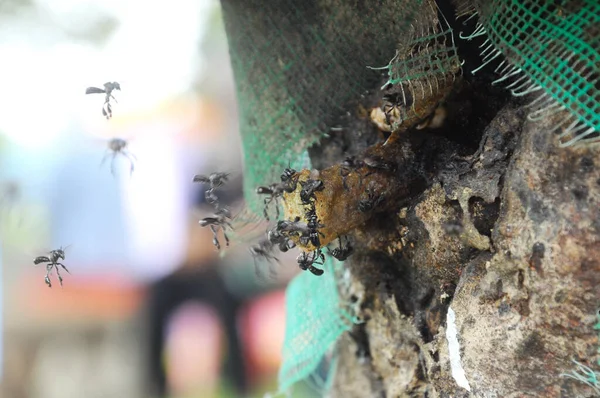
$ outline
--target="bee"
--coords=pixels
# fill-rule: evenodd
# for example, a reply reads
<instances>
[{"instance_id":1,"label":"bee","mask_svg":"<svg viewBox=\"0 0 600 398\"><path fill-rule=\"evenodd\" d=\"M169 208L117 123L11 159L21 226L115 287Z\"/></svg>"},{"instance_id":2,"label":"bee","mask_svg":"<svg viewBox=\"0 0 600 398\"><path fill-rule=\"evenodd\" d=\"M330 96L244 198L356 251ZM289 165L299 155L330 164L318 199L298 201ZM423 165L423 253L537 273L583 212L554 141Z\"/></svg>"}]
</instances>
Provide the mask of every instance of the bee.
<instances>
[{"instance_id":1,"label":"bee","mask_svg":"<svg viewBox=\"0 0 600 398\"><path fill-rule=\"evenodd\" d=\"M350 156L352 157L346 157L342 163L340 167L340 175L342 179L343 186L346 191L348 188L346 181L347 176L352 172L364 166L364 162L355 158L356 157ZM360 175L359 187L362 184L362 175Z\"/></svg>"},{"instance_id":2,"label":"bee","mask_svg":"<svg viewBox=\"0 0 600 398\"><path fill-rule=\"evenodd\" d=\"M298 181L297 171L290 168L286 168L281 176L282 187L285 192L291 193L296 189Z\"/></svg>"},{"instance_id":3,"label":"bee","mask_svg":"<svg viewBox=\"0 0 600 398\"><path fill-rule=\"evenodd\" d=\"M225 184L229 180L230 173L222 172L212 172L209 176L201 175L195 175L192 182L206 183L210 184L210 188L213 189L217 188Z\"/></svg>"},{"instance_id":4,"label":"bee","mask_svg":"<svg viewBox=\"0 0 600 398\"><path fill-rule=\"evenodd\" d=\"M370 211L378 207L384 200L384 196L376 194L372 183L366 188L367 199L359 201L358 206L359 211L365 213Z\"/></svg>"},{"instance_id":5,"label":"bee","mask_svg":"<svg viewBox=\"0 0 600 398\"><path fill-rule=\"evenodd\" d=\"M230 173L220 172L216 172L209 175L210 176L200 175L195 175L192 182L206 183L210 184L210 188L205 192L205 198L208 203L218 208L218 198L214 192L215 189L221 186L227 182L230 175Z\"/></svg>"},{"instance_id":6,"label":"bee","mask_svg":"<svg viewBox=\"0 0 600 398\"><path fill-rule=\"evenodd\" d=\"M61 286L63 281L58 268L59 264L67 273L70 273L64 264L60 263L59 260L65 260L65 253L62 247L58 249L50 251L48 256L40 256L36 257L33 261L34 265L37 265L41 263L46 263L46 275L44 280L48 287L52 287L50 279L50 275L53 269L56 268L56 272Z\"/></svg>"},{"instance_id":7,"label":"bee","mask_svg":"<svg viewBox=\"0 0 600 398\"><path fill-rule=\"evenodd\" d=\"M338 238L339 242L339 247L332 250L330 250L330 254L335 258L340 261L344 261L345 260L353 253L354 249L352 245L347 241L345 247L342 242L341 236Z\"/></svg>"},{"instance_id":8,"label":"bee","mask_svg":"<svg viewBox=\"0 0 600 398\"><path fill-rule=\"evenodd\" d=\"M365 165L370 168L376 170L393 173L397 170L397 164L394 162L387 161L382 158L378 156L368 156L363 159ZM373 171L365 175L367 176L373 173Z\"/></svg>"},{"instance_id":9,"label":"bee","mask_svg":"<svg viewBox=\"0 0 600 398\"><path fill-rule=\"evenodd\" d=\"M278 246L279 250L284 253L291 249L295 247L295 243L279 232L276 227L267 232L267 237L269 241L273 244Z\"/></svg>"},{"instance_id":10,"label":"bee","mask_svg":"<svg viewBox=\"0 0 600 398\"><path fill-rule=\"evenodd\" d=\"M314 267L314 264L323 264L325 258L323 254L320 249L318 249L312 252L303 252L296 258L300 268L305 271L308 270L315 275L318 276L322 275L325 272L321 269ZM317 260L321 260L320 262Z\"/></svg>"},{"instance_id":11,"label":"bee","mask_svg":"<svg viewBox=\"0 0 600 398\"><path fill-rule=\"evenodd\" d=\"M302 188L300 194L300 198L303 204L311 204L316 199L315 192L324 190L324 186L322 180L315 180L309 179L305 181L300 181Z\"/></svg>"},{"instance_id":12,"label":"bee","mask_svg":"<svg viewBox=\"0 0 600 398\"><path fill-rule=\"evenodd\" d=\"M102 93L106 94L104 104L102 109L102 113L104 117L108 120L112 117L112 109L110 103L111 98L117 102L112 93L115 90L121 90L119 82L108 82L104 84L104 89L96 87L88 87L86 90L86 94Z\"/></svg>"},{"instance_id":13,"label":"bee","mask_svg":"<svg viewBox=\"0 0 600 398\"><path fill-rule=\"evenodd\" d=\"M253 258L255 269L257 275L262 278L264 276L258 264L257 259L263 259L272 264L273 262L280 263L279 259L273 255L274 243L267 239L261 239L256 245L249 247L249 251ZM274 272L271 272L272 277Z\"/></svg>"},{"instance_id":14,"label":"bee","mask_svg":"<svg viewBox=\"0 0 600 398\"><path fill-rule=\"evenodd\" d=\"M226 246L229 246L230 242L229 238L226 233L227 228L234 230L229 220L231 219L231 215L230 211L226 208L221 208L211 217L206 217L200 220L199 224L203 227L209 226L213 234L213 244L219 251L221 247L218 238L218 230L221 229L226 242Z\"/></svg>"},{"instance_id":15,"label":"bee","mask_svg":"<svg viewBox=\"0 0 600 398\"><path fill-rule=\"evenodd\" d=\"M127 159L130 163L130 175L132 175L134 168L135 162L137 159L134 155L127 150L128 143L126 140L119 138L112 138L108 143L108 147L104 156L101 162L100 166L102 166L106 160L108 156L112 156L111 165L111 173L114 177L115 174L114 169L114 163L117 156L121 155Z\"/></svg>"},{"instance_id":16,"label":"bee","mask_svg":"<svg viewBox=\"0 0 600 398\"><path fill-rule=\"evenodd\" d=\"M276 219L278 219L280 214L278 202L283 193L285 188L282 184L274 183L267 187L263 186L259 186L256 190L256 193L262 195L268 195L264 200L264 206L263 213L266 220L269 221L268 208L271 203L275 201L276 215Z\"/></svg>"}]
</instances>

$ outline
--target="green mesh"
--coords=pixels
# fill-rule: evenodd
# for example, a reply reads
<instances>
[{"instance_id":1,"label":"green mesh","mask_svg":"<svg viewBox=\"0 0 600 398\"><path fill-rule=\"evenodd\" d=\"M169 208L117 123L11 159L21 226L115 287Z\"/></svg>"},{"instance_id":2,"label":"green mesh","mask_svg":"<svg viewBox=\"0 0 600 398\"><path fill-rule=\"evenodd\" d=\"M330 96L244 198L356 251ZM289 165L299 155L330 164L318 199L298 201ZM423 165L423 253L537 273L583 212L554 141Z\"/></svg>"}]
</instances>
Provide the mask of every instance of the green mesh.
<instances>
[{"instance_id":1,"label":"green mesh","mask_svg":"<svg viewBox=\"0 0 600 398\"><path fill-rule=\"evenodd\" d=\"M394 85L406 82L417 81L427 82L427 87L413 88L414 92L422 96L433 95L435 90L445 85L446 80L454 81L456 73L460 70L461 63L459 59L454 41L452 30L445 19L439 20L437 8L433 0L425 0L421 10L411 25L407 40L399 43L394 59L388 65L389 83Z\"/></svg>"},{"instance_id":2,"label":"green mesh","mask_svg":"<svg viewBox=\"0 0 600 398\"><path fill-rule=\"evenodd\" d=\"M573 359L573 363L575 364L575 368L569 372L560 374L559 376L574 379L591 387L596 394L600 395L600 372L596 371L585 365ZM600 313L597 311L596 317L597 321L593 329L600 332ZM600 345L597 351L597 365L600 365ZM600 343L600 334L598 337Z\"/></svg>"},{"instance_id":3,"label":"green mesh","mask_svg":"<svg viewBox=\"0 0 600 398\"><path fill-rule=\"evenodd\" d=\"M348 111L353 111L364 92L382 85L381 74L368 69L368 65L385 65L395 52L399 40L406 35L415 16L423 5L421 0L382 0L378 1L306 0L302 1L222 0L223 14L227 34L239 105L240 127L244 153L244 191L246 200L251 211L262 213L262 200L255 192L256 187L279 181L279 175L288 164L294 167L305 150L327 134Z\"/></svg>"},{"instance_id":4,"label":"green mesh","mask_svg":"<svg viewBox=\"0 0 600 398\"><path fill-rule=\"evenodd\" d=\"M596 0L568 0L549 2L533 0L495 0L491 1L473 0L471 8L464 1L458 14L467 14L467 9L476 12L479 18L478 28L467 39L487 34L487 39L482 46L483 67L501 55L506 58L496 69L504 76L495 82L513 80L509 87L514 95L523 95L538 91L542 93L535 102L537 109L529 117L533 120L567 109L571 116L556 127L564 128L559 136L561 146L569 146L579 142L599 141L600 121L600 3Z\"/></svg>"},{"instance_id":5,"label":"green mesh","mask_svg":"<svg viewBox=\"0 0 600 398\"><path fill-rule=\"evenodd\" d=\"M342 264L328 256L323 268L325 272L322 276L317 277L308 272L301 272L289 285L286 292L286 320L285 337L283 351L283 363L279 372L279 391L286 391L297 382L306 379L313 374L325 356L343 332L349 330L356 321L351 314L349 308L340 302L337 285L336 270L338 274Z\"/></svg>"}]
</instances>

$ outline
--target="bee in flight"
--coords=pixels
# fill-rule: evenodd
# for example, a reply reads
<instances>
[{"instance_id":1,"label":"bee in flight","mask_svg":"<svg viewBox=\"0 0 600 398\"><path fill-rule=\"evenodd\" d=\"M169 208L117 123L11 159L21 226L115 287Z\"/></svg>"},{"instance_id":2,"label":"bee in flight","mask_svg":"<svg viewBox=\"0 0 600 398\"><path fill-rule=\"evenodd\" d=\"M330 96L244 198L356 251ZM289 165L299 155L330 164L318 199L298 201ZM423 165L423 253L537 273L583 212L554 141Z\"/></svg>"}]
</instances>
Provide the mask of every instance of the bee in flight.
<instances>
[{"instance_id":1,"label":"bee in flight","mask_svg":"<svg viewBox=\"0 0 600 398\"><path fill-rule=\"evenodd\" d=\"M45 283L49 286L47 287L52 287L50 276L54 267L56 271L61 287L63 279L60 274L58 266L60 265L67 273L70 273L64 264L58 262L65 259L65 253L62 247L58 249L50 251L48 256L39 256L34 259L33 264L37 265L41 263L46 263L46 270Z\"/></svg>"},{"instance_id":2,"label":"bee in flight","mask_svg":"<svg viewBox=\"0 0 600 398\"><path fill-rule=\"evenodd\" d=\"M112 138L108 143L108 147L104 156L101 162L100 166L102 166L108 157L112 157L111 164L111 172L114 177L115 173L114 170L114 166L115 158L119 155L125 157L130 163L130 176L134 170L134 164L137 160L134 154L133 154L126 149L128 144L126 140L119 138Z\"/></svg>"},{"instance_id":3,"label":"bee in flight","mask_svg":"<svg viewBox=\"0 0 600 398\"><path fill-rule=\"evenodd\" d=\"M86 90L86 94L102 93L106 94L104 104L102 110L102 114L109 120L112 116L112 110L110 102L111 97L117 102L112 93L115 90L121 90L119 82L108 82L104 84L104 89L96 87L88 87Z\"/></svg>"}]
</instances>

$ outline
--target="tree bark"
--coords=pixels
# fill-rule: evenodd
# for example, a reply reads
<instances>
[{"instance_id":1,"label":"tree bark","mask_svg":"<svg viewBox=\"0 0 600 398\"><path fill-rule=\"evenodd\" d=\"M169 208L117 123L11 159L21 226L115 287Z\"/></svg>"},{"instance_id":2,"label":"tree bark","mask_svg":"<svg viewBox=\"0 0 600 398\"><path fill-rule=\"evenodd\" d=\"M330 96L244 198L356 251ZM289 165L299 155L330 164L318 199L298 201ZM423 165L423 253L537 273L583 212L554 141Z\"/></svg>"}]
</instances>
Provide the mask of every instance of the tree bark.
<instances>
[{"instance_id":1,"label":"tree bark","mask_svg":"<svg viewBox=\"0 0 600 398\"><path fill-rule=\"evenodd\" d=\"M358 252L345 263L352 277L341 293L343 301L356 303L362 323L337 343L339 359L330 395L337 397L402 397L409 396L450 397L593 396L593 390L584 384L559 375L574 370L573 360L595 367L599 339L594 327L600 294L600 174L597 148L559 148L550 130L555 120L528 122L523 104L492 94L486 111L471 115L471 121L461 124L465 135L483 134L478 151L466 157L451 151L431 158L435 173L428 188L402 208L375 216L354 234ZM448 124L456 129L460 113L477 106L478 96L487 96L472 84L464 84L444 107L452 111ZM324 164L335 150L318 148L312 151L313 162ZM451 362L459 360L465 377L453 373ZM438 145L449 138L442 133L429 141ZM426 145L416 155L428 157ZM450 349L455 335L460 349ZM351 138L332 137L330 144ZM454 143L461 134L454 132Z\"/></svg>"}]
</instances>

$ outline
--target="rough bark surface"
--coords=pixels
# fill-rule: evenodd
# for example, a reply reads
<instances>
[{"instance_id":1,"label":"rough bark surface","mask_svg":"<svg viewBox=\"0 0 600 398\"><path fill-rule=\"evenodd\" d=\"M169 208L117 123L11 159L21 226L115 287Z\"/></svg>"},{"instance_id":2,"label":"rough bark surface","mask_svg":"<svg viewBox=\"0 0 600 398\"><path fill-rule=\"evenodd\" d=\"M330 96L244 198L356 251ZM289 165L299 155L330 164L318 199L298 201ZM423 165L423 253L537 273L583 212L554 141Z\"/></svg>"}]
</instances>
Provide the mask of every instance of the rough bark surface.
<instances>
[{"instance_id":1,"label":"rough bark surface","mask_svg":"<svg viewBox=\"0 0 600 398\"><path fill-rule=\"evenodd\" d=\"M592 388L559 375L574 369L573 358L594 368L598 346L597 331L593 331L600 294L600 187L599 148L558 148L550 130L554 121L528 122L523 104L489 91L477 93L477 82L466 82L444 106L451 111L446 128L437 132L417 155L433 163L431 185L402 208L376 216L354 234L358 252L345 263L351 276L341 295L348 302L355 302L363 322L338 342L339 361L330 395L337 397L456 397L593 396ZM446 332L449 307L455 313L461 363L471 391L459 386L452 374ZM325 165L339 158L335 148L361 147L349 135L332 137L329 144L312 150L313 161ZM479 118L464 118L459 115L479 105ZM478 96L490 96L487 105L478 104ZM460 140L460 127L468 138ZM437 151L440 145L454 150ZM472 146L481 136L478 149ZM430 134L416 131L407 134Z\"/></svg>"}]
</instances>

